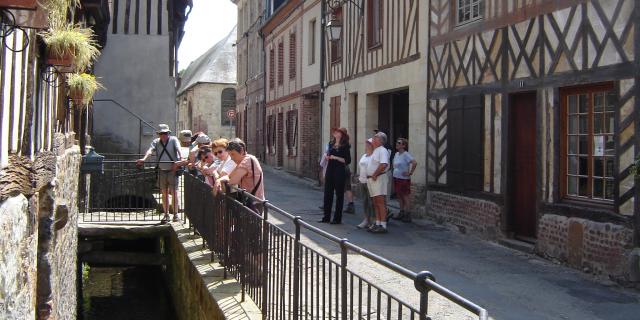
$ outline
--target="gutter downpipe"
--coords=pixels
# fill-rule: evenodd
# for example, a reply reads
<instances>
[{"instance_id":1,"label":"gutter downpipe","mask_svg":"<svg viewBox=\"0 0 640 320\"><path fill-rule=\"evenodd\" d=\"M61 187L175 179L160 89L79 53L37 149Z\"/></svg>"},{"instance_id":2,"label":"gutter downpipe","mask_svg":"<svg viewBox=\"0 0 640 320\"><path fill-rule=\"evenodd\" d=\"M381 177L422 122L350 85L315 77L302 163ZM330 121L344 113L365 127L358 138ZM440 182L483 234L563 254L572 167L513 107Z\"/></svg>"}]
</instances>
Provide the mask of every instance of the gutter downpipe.
<instances>
[{"instance_id":1,"label":"gutter downpipe","mask_svg":"<svg viewBox=\"0 0 640 320\"><path fill-rule=\"evenodd\" d=\"M324 149L323 147L324 127L324 106L325 90L326 86L325 81L326 45L325 41L326 33L326 5L325 0L321 0L321 33L320 40L321 38L320 47L321 52L320 55L320 92L319 97L320 119L320 131L319 138L320 140L318 154L322 153ZM320 178L318 174L319 181L320 183Z\"/></svg>"}]
</instances>

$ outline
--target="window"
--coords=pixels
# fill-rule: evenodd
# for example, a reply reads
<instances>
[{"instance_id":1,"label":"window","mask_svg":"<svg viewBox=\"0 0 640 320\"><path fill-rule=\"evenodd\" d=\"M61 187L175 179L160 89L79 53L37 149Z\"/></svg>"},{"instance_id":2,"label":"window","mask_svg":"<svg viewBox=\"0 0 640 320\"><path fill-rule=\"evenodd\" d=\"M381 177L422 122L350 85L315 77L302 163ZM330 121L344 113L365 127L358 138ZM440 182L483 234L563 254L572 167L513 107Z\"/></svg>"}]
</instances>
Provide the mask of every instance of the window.
<instances>
[{"instance_id":1,"label":"window","mask_svg":"<svg viewBox=\"0 0 640 320\"><path fill-rule=\"evenodd\" d=\"M271 48L269 54L269 86L272 90L275 85L275 53L273 48Z\"/></svg>"},{"instance_id":2,"label":"window","mask_svg":"<svg viewBox=\"0 0 640 320\"><path fill-rule=\"evenodd\" d=\"M330 130L340 127L340 116L341 100L341 96L335 96L330 98Z\"/></svg>"},{"instance_id":3,"label":"window","mask_svg":"<svg viewBox=\"0 0 640 320\"><path fill-rule=\"evenodd\" d=\"M274 115L269 115L267 119L267 153L272 154L276 153L275 152L276 138L276 120Z\"/></svg>"},{"instance_id":4,"label":"window","mask_svg":"<svg viewBox=\"0 0 640 320\"><path fill-rule=\"evenodd\" d=\"M369 47L375 47L381 44L382 38L382 0L368 0L367 5L367 41Z\"/></svg>"},{"instance_id":5,"label":"window","mask_svg":"<svg viewBox=\"0 0 640 320\"><path fill-rule=\"evenodd\" d=\"M232 88L227 88L222 91L221 98L221 126L232 126L234 121L227 116L227 112L235 109L236 91Z\"/></svg>"},{"instance_id":6,"label":"window","mask_svg":"<svg viewBox=\"0 0 640 320\"><path fill-rule=\"evenodd\" d=\"M460 25L464 24L481 19L484 11L484 0L457 0L457 24Z\"/></svg>"},{"instance_id":7,"label":"window","mask_svg":"<svg viewBox=\"0 0 640 320\"><path fill-rule=\"evenodd\" d=\"M331 62L334 63L339 62L342 58L342 37L339 39L330 41L330 54ZM342 11L342 6L334 10L332 14L334 19L339 20L341 25L343 22Z\"/></svg>"},{"instance_id":8,"label":"window","mask_svg":"<svg viewBox=\"0 0 640 320\"><path fill-rule=\"evenodd\" d=\"M316 21L315 19L309 22L309 30L308 41L309 39L308 48L308 64L312 66L315 62L316 40Z\"/></svg>"},{"instance_id":9,"label":"window","mask_svg":"<svg viewBox=\"0 0 640 320\"><path fill-rule=\"evenodd\" d=\"M484 135L483 128L483 121L484 117L483 106L484 99L482 95L472 96L463 96L453 97L449 99L447 107L447 119L448 123L447 128L447 184L455 189L477 191L481 191L483 187L483 139Z\"/></svg>"},{"instance_id":10,"label":"window","mask_svg":"<svg viewBox=\"0 0 640 320\"><path fill-rule=\"evenodd\" d=\"M286 142L289 156L295 156L296 154L298 134L298 110L291 110L287 112L286 127L287 132L286 133Z\"/></svg>"},{"instance_id":11,"label":"window","mask_svg":"<svg viewBox=\"0 0 640 320\"><path fill-rule=\"evenodd\" d=\"M295 79L296 75L297 68L296 63L296 52L297 48L296 37L296 33L292 33L290 34L289 35L289 79Z\"/></svg>"},{"instance_id":12,"label":"window","mask_svg":"<svg viewBox=\"0 0 640 320\"><path fill-rule=\"evenodd\" d=\"M278 85L282 85L284 80L284 44L281 40L278 44L278 76L277 81L278 79Z\"/></svg>"},{"instance_id":13,"label":"window","mask_svg":"<svg viewBox=\"0 0 640 320\"><path fill-rule=\"evenodd\" d=\"M614 197L614 186L615 140L614 132L616 96L611 85L587 87L563 91L562 98L562 148L561 169L563 176L561 189L564 197L577 199L590 199L602 201L612 201Z\"/></svg>"}]
</instances>

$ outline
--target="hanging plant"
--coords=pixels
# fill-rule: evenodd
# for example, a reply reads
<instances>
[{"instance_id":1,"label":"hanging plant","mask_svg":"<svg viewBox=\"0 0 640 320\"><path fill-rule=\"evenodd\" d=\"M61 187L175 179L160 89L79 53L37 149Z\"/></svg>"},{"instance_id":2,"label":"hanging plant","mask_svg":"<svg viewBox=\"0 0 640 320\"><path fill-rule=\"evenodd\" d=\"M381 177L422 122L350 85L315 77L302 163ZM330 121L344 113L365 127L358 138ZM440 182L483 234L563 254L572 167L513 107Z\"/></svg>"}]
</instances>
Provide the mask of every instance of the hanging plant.
<instances>
[{"instance_id":1,"label":"hanging plant","mask_svg":"<svg viewBox=\"0 0 640 320\"><path fill-rule=\"evenodd\" d=\"M37 5L37 1L35 0L0 0L0 7L4 8L23 9L32 10L36 9Z\"/></svg>"},{"instance_id":2,"label":"hanging plant","mask_svg":"<svg viewBox=\"0 0 640 320\"><path fill-rule=\"evenodd\" d=\"M69 90L69 96L73 102L76 106L87 105L92 99L95 93L99 89L105 89L96 79L94 75L84 73L80 74L72 73L67 76L67 83Z\"/></svg>"},{"instance_id":3,"label":"hanging plant","mask_svg":"<svg viewBox=\"0 0 640 320\"><path fill-rule=\"evenodd\" d=\"M93 30L71 25L66 25L61 27L53 27L49 30L42 33L43 40L47 45L47 64L61 66L71 67L72 70L79 72L86 70L100 54L96 41L93 38Z\"/></svg>"}]
</instances>

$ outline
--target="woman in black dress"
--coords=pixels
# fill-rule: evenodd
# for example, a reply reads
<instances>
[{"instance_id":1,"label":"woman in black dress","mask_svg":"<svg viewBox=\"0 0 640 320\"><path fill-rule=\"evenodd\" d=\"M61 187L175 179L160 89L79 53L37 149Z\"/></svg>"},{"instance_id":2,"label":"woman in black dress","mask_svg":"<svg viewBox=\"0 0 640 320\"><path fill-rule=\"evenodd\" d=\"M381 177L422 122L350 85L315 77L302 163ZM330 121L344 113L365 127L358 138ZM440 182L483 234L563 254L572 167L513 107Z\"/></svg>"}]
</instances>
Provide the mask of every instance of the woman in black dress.
<instances>
[{"instance_id":1,"label":"woman in black dress","mask_svg":"<svg viewBox=\"0 0 640 320\"><path fill-rule=\"evenodd\" d=\"M336 224L341 224L344 197L346 173L346 166L350 164L351 160L349 138L346 128L340 128L334 130L332 134L334 139L329 145L329 149L325 155L328 164L325 175L324 203L323 207L324 211L324 218L318 222ZM336 195L335 215L331 221L331 210L333 202L334 191Z\"/></svg>"}]
</instances>

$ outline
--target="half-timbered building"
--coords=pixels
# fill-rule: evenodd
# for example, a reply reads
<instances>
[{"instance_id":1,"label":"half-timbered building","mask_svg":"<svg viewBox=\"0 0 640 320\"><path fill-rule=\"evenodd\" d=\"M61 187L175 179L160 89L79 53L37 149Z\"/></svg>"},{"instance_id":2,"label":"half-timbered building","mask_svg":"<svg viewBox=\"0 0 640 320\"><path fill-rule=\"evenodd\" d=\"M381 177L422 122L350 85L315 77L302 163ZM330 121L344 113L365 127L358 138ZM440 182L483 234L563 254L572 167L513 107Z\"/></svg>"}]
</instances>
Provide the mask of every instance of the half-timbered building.
<instances>
[{"instance_id":1,"label":"half-timbered building","mask_svg":"<svg viewBox=\"0 0 640 320\"><path fill-rule=\"evenodd\" d=\"M176 111L175 107L177 83L177 51L182 38L184 25L191 7L191 0L111 0L110 5L110 23L107 30L108 40L104 47L101 59L96 64L95 73L108 90L99 91L94 100L94 117L104 120L95 124L93 134L95 148L101 152L112 153L143 153L155 136L155 129L159 123L168 124L174 131L176 126Z\"/></svg>"},{"instance_id":2,"label":"half-timbered building","mask_svg":"<svg viewBox=\"0 0 640 320\"><path fill-rule=\"evenodd\" d=\"M388 147L392 147L396 138L408 138L409 150L417 160L419 164L412 178L413 193L419 208L423 198L426 180L425 171L426 147L426 123L427 49L428 39L424 37L428 29L428 1L408 0L364 0L360 1L326 1L327 25L340 26L341 30L327 31L324 39L326 62L324 70L326 87L324 96L322 129L323 143L328 143L331 128L346 127L351 137L353 160L364 152L365 140L373 135L375 129L385 132L389 137ZM355 172L357 165L354 160L352 171Z\"/></svg>"},{"instance_id":3,"label":"half-timbered building","mask_svg":"<svg viewBox=\"0 0 640 320\"><path fill-rule=\"evenodd\" d=\"M516 0L431 0L430 5L429 61L428 148L429 214L457 225L462 229L494 237L509 237L532 243L539 254L563 261L575 267L626 279L630 274L633 248L640 246L640 194L629 168L640 151L640 130L639 3L632 0L609 1L549 0L522 1Z\"/></svg>"},{"instance_id":4,"label":"half-timbered building","mask_svg":"<svg viewBox=\"0 0 640 320\"><path fill-rule=\"evenodd\" d=\"M271 1L270 6L274 10L261 29L264 39L264 47L266 58L265 88L266 102L266 163L294 173L312 178L317 177L317 164L320 146L320 138L317 133L320 120L319 100L320 82L320 62L318 45L320 37L320 1L289 0L289 1Z\"/></svg>"}]
</instances>

